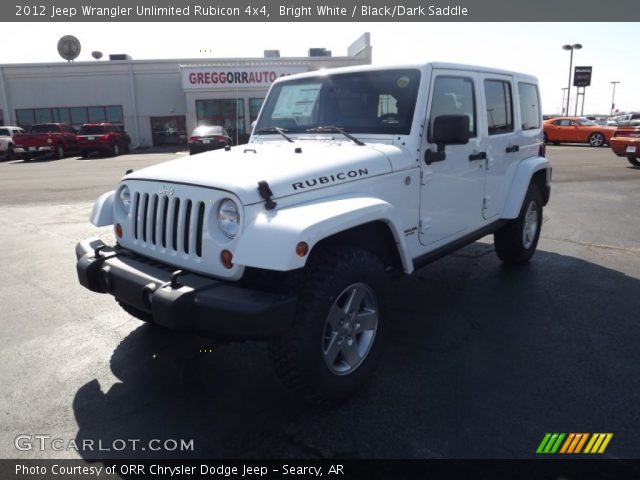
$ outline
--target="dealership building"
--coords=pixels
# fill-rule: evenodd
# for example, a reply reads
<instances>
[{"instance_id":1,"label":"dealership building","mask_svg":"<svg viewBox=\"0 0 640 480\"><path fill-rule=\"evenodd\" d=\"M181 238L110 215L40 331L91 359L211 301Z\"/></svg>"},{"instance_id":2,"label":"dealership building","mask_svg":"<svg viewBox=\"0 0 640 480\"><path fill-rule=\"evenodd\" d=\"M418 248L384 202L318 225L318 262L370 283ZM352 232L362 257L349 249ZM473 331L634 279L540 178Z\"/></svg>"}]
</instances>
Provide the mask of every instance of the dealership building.
<instances>
[{"instance_id":1,"label":"dealership building","mask_svg":"<svg viewBox=\"0 0 640 480\"><path fill-rule=\"evenodd\" d=\"M59 122L71 124L76 129L83 123L110 122L122 125L131 136L133 145L142 147L185 144L189 134L198 124L224 125L236 143L247 139L251 123L257 116L271 83L280 76L336 67L371 64L372 52L369 33L365 33L349 46L346 56L332 56L331 52L321 48L310 48L307 57L280 57L278 50L266 50L263 57L253 58L140 60L131 59L126 55L110 55L108 60L85 62L67 62L0 65L0 125L16 125L26 128L36 123Z\"/></svg>"}]
</instances>

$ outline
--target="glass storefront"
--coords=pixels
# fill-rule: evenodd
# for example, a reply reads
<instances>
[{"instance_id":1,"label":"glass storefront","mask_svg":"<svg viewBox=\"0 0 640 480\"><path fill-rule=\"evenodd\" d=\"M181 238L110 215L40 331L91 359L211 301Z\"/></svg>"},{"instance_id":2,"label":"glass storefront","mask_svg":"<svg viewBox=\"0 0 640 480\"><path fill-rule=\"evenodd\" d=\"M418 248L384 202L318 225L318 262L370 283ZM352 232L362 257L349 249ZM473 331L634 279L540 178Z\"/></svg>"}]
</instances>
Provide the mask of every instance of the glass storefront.
<instances>
[{"instance_id":1,"label":"glass storefront","mask_svg":"<svg viewBox=\"0 0 640 480\"><path fill-rule=\"evenodd\" d=\"M185 116L159 116L157 117L150 117L152 137L153 146L178 145L186 145L187 141L186 122Z\"/></svg>"},{"instance_id":2,"label":"glass storefront","mask_svg":"<svg viewBox=\"0 0 640 480\"><path fill-rule=\"evenodd\" d=\"M228 132L231 137L234 144L238 144L245 143L248 138L245 128L245 122L244 103L243 99L210 99L206 100L196 100L196 111L197 125L216 125L223 126Z\"/></svg>"}]
</instances>

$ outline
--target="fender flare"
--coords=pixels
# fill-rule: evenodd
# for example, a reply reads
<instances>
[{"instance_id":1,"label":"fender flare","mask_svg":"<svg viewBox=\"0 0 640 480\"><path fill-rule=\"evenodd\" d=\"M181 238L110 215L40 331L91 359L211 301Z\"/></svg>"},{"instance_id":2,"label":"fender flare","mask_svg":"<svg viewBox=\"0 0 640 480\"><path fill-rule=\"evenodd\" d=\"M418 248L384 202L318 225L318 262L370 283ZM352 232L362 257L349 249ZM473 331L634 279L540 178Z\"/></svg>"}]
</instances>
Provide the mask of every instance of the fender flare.
<instances>
[{"instance_id":1,"label":"fender flare","mask_svg":"<svg viewBox=\"0 0 640 480\"><path fill-rule=\"evenodd\" d=\"M115 190L112 190L101 195L94 203L90 216L90 222L94 225L98 227L113 225L114 221L114 206Z\"/></svg>"},{"instance_id":2,"label":"fender flare","mask_svg":"<svg viewBox=\"0 0 640 480\"><path fill-rule=\"evenodd\" d=\"M508 219L513 219L518 216L528 188L532 178L538 172L542 170L546 170L546 185L549 189L551 181L551 168L548 160L543 157L536 156L530 157L522 161L518 166L516 171L508 194L506 199L501 218Z\"/></svg>"},{"instance_id":3,"label":"fender flare","mask_svg":"<svg viewBox=\"0 0 640 480\"><path fill-rule=\"evenodd\" d=\"M324 201L297 205L276 210L266 211L262 204L251 206L259 208L250 223L245 226L238 244L233 254L234 262L244 266L279 271L288 271L304 267L308 258L296 256L296 245L302 241L307 242L310 251L320 241L333 235L370 222L381 221L388 225L394 238L403 269L409 274L413 269L413 265L401 226L397 225L394 219L398 217L393 206L384 200L372 197L358 197L350 196L329 198Z\"/></svg>"}]
</instances>

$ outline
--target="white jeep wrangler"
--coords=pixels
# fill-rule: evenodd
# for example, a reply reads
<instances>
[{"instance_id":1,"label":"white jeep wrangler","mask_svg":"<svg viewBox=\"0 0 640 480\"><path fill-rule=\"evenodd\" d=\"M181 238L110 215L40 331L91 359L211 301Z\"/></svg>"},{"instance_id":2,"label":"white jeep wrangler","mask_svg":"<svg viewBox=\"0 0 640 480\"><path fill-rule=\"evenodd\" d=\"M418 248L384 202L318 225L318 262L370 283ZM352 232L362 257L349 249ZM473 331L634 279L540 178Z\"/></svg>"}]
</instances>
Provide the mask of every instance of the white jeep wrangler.
<instances>
[{"instance_id":1,"label":"white jeep wrangler","mask_svg":"<svg viewBox=\"0 0 640 480\"><path fill-rule=\"evenodd\" d=\"M486 68L440 63L383 68L359 67L314 72L280 78L271 86L248 144L175 160L127 174L116 189L99 197L90 216L95 226L113 225L117 244L109 247L96 238L80 242L76 248L79 283L93 291L112 294L126 311L141 319L173 329L193 331L218 340L267 339L276 370L283 383L305 399L327 402L348 396L361 386L377 364L388 325L388 278L392 272L408 273L492 232L498 257L508 264L523 264L534 254L540 233L543 209L549 200L551 169L544 155L538 81L532 76Z\"/></svg>"}]
</instances>

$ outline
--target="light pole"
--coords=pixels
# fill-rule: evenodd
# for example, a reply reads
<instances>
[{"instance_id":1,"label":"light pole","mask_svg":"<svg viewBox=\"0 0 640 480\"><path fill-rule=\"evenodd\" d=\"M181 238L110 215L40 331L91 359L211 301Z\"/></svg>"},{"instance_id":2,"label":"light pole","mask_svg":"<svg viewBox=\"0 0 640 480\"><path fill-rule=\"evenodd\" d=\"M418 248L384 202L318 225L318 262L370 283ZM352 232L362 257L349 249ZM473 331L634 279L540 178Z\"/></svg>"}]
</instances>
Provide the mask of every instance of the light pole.
<instances>
[{"instance_id":1,"label":"light pole","mask_svg":"<svg viewBox=\"0 0 640 480\"><path fill-rule=\"evenodd\" d=\"M568 112L565 113L565 99L566 93L568 89L567 87L562 87L561 89L563 93L562 100L562 115L568 115Z\"/></svg>"},{"instance_id":2,"label":"light pole","mask_svg":"<svg viewBox=\"0 0 640 480\"><path fill-rule=\"evenodd\" d=\"M610 82L613 86L612 100L611 107L611 111L610 115L613 115L615 107L615 95L616 85L620 83L620 81L612 81Z\"/></svg>"},{"instance_id":3,"label":"light pole","mask_svg":"<svg viewBox=\"0 0 640 480\"><path fill-rule=\"evenodd\" d=\"M567 103L566 114L569 115L570 92L571 86L572 64L573 56L573 52L575 48L577 50L582 48L582 44L575 44L571 45L567 44L561 47L565 50L570 50L570 56L569 77L568 82L567 99Z\"/></svg>"}]
</instances>

